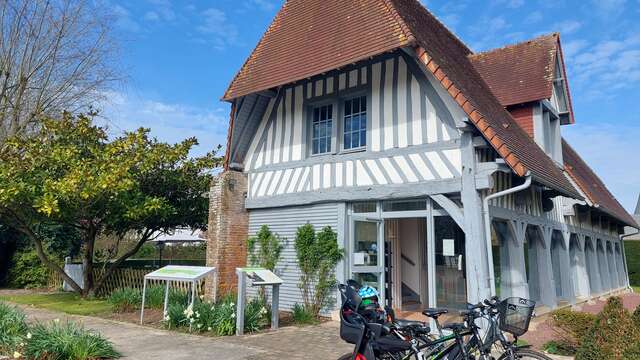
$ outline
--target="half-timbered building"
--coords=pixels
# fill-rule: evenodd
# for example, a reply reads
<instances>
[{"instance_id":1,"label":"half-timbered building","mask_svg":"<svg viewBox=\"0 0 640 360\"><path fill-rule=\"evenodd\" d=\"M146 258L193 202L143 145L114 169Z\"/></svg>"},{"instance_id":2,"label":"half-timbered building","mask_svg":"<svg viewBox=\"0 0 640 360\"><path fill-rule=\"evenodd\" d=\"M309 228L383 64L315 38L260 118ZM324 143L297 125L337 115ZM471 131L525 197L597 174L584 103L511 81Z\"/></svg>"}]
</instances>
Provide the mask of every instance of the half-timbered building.
<instances>
[{"instance_id":1,"label":"half-timbered building","mask_svg":"<svg viewBox=\"0 0 640 360\"><path fill-rule=\"evenodd\" d=\"M222 97L232 105L224 169L211 190L208 262L218 268L220 290L234 288L236 267L246 264L245 240L265 224L287 242L278 270L285 282L281 289L281 306L290 307L301 301L298 272L293 244L296 228L308 222L318 229L331 225L347 255L335 272L339 280L353 278L378 288L386 301L401 310L430 306L457 308L492 295L528 297L550 308L625 289L628 285L621 235L625 226L639 227L561 134L563 126L576 126L559 34L553 34L491 51L475 54L416 0L287 0Z\"/></svg>"}]
</instances>

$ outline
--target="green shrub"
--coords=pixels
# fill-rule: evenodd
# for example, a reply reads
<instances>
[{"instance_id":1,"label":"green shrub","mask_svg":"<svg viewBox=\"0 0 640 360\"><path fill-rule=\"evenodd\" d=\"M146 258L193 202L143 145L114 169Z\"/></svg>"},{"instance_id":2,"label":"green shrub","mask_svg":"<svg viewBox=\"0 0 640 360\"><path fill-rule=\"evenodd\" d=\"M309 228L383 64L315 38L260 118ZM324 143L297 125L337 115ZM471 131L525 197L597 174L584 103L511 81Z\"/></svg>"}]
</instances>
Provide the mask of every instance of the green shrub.
<instances>
[{"instance_id":1,"label":"green shrub","mask_svg":"<svg viewBox=\"0 0 640 360\"><path fill-rule=\"evenodd\" d=\"M49 271L46 266L42 264L35 251L36 250L27 250L18 252L13 255L8 275L8 282L11 287L18 288L42 288L47 286L49 275Z\"/></svg>"},{"instance_id":2,"label":"green shrub","mask_svg":"<svg viewBox=\"0 0 640 360\"><path fill-rule=\"evenodd\" d=\"M254 266L259 266L267 269L273 271L280 259L283 247L281 238L276 234L272 233L267 225L262 225L256 236L249 238L247 244L249 255L249 261Z\"/></svg>"},{"instance_id":3,"label":"green shrub","mask_svg":"<svg viewBox=\"0 0 640 360\"><path fill-rule=\"evenodd\" d=\"M140 308L141 304L141 292L137 289L129 288L125 288L116 290L109 296L108 301L112 308L114 312L121 313L128 312L132 312Z\"/></svg>"},{"instance_id":4,"label":"green shrub","mask_svg":"<svg viewBox=\"0 0 640 360\"><path fill-rule=\"evenodd\" d=\"M566 342L557 340L553 340L548 342L543 345L543 350L551 354L566 356L571 356L575 355L575 348L568 346Z\"/></svg>"},{"instance_id":5,"label":"green shrub","mask_svg":"<svg viewBox=\"0 0 640 360\"><path fill-rule=\"evenodd\" d=\"M609 359L634 359L635 357L626 357L635 350L633 350L640 338L638 338L638 332L635 328L630 313L623 307L621 298L617 297L610 297L603 310L598 314L595 322L591 329L587 332L583 338L576 354L576 360Z\"/></svg>"},{"instance_id":6,"label":"green shrub","mask_svg":"<svg viewBox=\"0 0 640 360\"><path fill-rule=\"evenodd\" d=\"M163 309L164 307L165 286L159 285L155 285L147 288L146 293L145 308L158 309ZM169 293L168 304L182 304L186 308L188 297L186 291L174 288L170 288Z\"/></svg>"},{"instance_id":7,"label":"green shrub","mask_svg":"<svg viewBox=\"0 0 640 360\"><path fill-rule=\"evenodd\" d=\"M554 340L550 346L554 347L563 352L575 353L582 339L592 328L596 320L596 315L588 313L571 311L570 309L562 309L551 312L551 318L556 336L556 340Z\"/></svg>"},{"instance_id":8,"label":"green shrub","mask_svg":"<svg viewBox=\"0 0 640 360\"><path fill-rule=\"evenodd\" d=\"M259 297L253 299L248 302L245 308L245 313L244 328L245 332L256 332L268 326L270 322L271 312L263 298Z\"/></svg>"},{"instance_id":9,"label":"green shrub","mask_svg":"<svg viewBox=\"0 0 640 360\"><path fill-rule=\"evenodd\" d=\"M24 313L17 308L4 303L0 302L0 354L12 354L19 346L23 341L28 332L27 324L26 322Z\"/></svg>"},{"instance_id":10,"label":"green shrub","mask_svg":"<svg viewBox=\"0 0 640 360\"><path fill-rule=\"evenodd\" d=\"M165 316L163 321L164 325L167 329L174 329L185 326L187 323L186 313L185 313L187 306L183 304L179 304L169 303L167 309L167 313Z\"/></svg>"},{"instance_id":11,"label":"green shrub","mask_svg":"<svg viewBox=\"0 0 640 360\"><path fill-rule=\"evenodd\" d=\"M336 265L343 257L343 251L339 248L337 240L337 234L329 225L316 234L312 225L307 223L297 229L295 243L295 247L298 263L301 273L300 280L298 285L302 292L302 297L305 309L316 317L319 315L321 309L326 305L330 298L331 290L336 284L336 280L334 274Z\"/></svg>"},{"instance_id":12,"label":"green shrub","mask_svg":"<svg viewBox=\"0 0 640 360\"><path fill-rule=\"evenodd\" d=\"M295 324L303 325L308 324L313 324L317 322L316 317L302 305L296 303L293 308L292 315L293 320Z\"/></svg>"},{"instance_id":13,"label":"green shrub","mask_svg":"<svg viewBox=\"0 0 640 360\"><path fill-rule=\"evenodd\" d=\"M55 321L49 324L36 324L30 329L31 338L25 342L25 346L23 350L23 355L28 358L33 359L60 360L78 360L111 359L120 357L120 355L114 348L110 342L94 332L88 331L77 325L71 322L63 323Z\"/></svg>"},{"instance_id":14,"label":"green shrub","mask_svg":"<svg viewBox=\"0 0 640 360\"><path fill-rule=\"evenodd\" d=\"M221 299L215 306L216 311L214 325L214 330L217 335L222 335L222 336L235 334L236 320L236 315L235 296L229 294Z\"/></svg>"}]
</instances>

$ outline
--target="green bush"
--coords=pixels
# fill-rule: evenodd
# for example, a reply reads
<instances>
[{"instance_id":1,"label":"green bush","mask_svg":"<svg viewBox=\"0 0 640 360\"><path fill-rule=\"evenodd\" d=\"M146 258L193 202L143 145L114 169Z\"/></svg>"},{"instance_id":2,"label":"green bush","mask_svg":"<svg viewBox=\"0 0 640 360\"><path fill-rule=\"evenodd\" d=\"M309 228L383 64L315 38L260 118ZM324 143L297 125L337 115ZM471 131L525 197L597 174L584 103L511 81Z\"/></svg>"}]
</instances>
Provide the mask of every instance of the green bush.
<instances>
[{"instance_id":1,"label":"green bush","mask_svg":"<svg viewBox=\"0 0 640 360\"><path fill-rule=\"evenodd\" d=\"M23 251L17 252L13 255L8 275L8 282L11 287L18 288L42 288L47 286L49 275L49 271L46 266L42 264L35 251L36 250L25 250Z\"/></svg>"},{"instance_id":2,"label":"green bush","mask_svg":"<svg viewBox=\"0 0 640 360\"><path fill-rule=\"evenodd\" d=\"M624 247L626 258L627 267L628 267L630 285L636 287L640 286L640 241L624 241Z\"/></svg>"},{"instance_id":3,"label":"green bush","mask_svg":"<svg viewBox=\"0 0 640 360\"><path fill-rule=\"evenodd\" d=\"M244 328L245 332L256 332L268 326L270 322L271 312L265 302L263 298L259 297L253 299L248 302L245 308L245 317Z\"/></svg>"},{"instance_id":4,"label":"green bush","mask_svg":"<svg viewBox=\"0 0 640 360\"><path fill-rule=\"evenodd\" d=\"M0 302L0 354L13 354L14 351L18 349L28 332L28 329L24 313L15 307Z\"/></svg>"},{"instance_id":5,"label":"green bush","mask_svg":"<svg viewBox=\"0 0 640 360\"><path fill-rule=\"evenodd\" d=\"M575 312L568 309L562 309L551 312L551 318L557 338L549 346L555 348L564 353L568 352L575 353L582 339L592 328L596 320L596 315L583 312ZM557 353L561 355L562 353Z\"/></svg>"},{"instance_id":6,"label":"green bush","mask_svg":"<svg viewBox=\"0 0 640 360\"><path fill-rule=\"evenodd\" d=\"M222 298L218 303L214 304L206 302L196 302L193 307L182 304L170 304L164 322L164 326L169 329L185 328L192 332L202 333L207 332L223 336L235 334L236 326L236 311L235 296L229 295ZM261 297L248 302L245 308L245 332L254 332L263 328L269 324L270 313Z\"/></svg>"},{"instance_id":7,"label":"green bush","mask_svg":"<svg viewBox=\"0 0 640 360\"><path fill-rule=\"evenodd\" d=\"M94 332L88 331L73 323L69 322L63 324L59 322L55 321L50 324L36 324L30 330L30 338L25 343L23 354L26 358L35 359L60 360L81 360L104 359L111 359L120 357L120 355L114 348L110 342Z\"/></svg>"},{"instance_id":8,"label":"green bush","mask_svg":"<svg viewBox=\"0 0 640 360\"><path fill-rule=\"evenodd\" d=\"M310 311L306 310L304 306L296 303L293 308L292 314L293 322L296 324L302 325L309 324L313 324L317 322L316 317Z\"/></svg>"},{"instance_id":9,"label":"green bush","mask_svg":"<svg viewBox=\"0 0 640 360\"><path fill-rule=\"evenodd\" d=\"M108 301L112 308L114 312L121 313L132 312L140 308L142 298L141 293L138 289L129 288L125 288L116 290L109 296Z\"/></svg>"},{"instance_id":10,"label":"green bush","mask_svg":"<svg viewBox=\"0 0 640 360\"><path fill-rule=\"evenodd\" d=\"M254 266L259 266L274 271L276 266L280 259L283 247L281 238L276 234L272 233L267 225L262 225L256 236L249 238L247 242L247 246L248 250L250 263Z\"/></svg>"},{"instance_id":11,"label":"green bush","mask_svg":"<svg viewBox=\"0 0 640 360\"><path fill-rule=\"evenodd\" d=\"M615 359L637 359L636 354L637 344L640 340L638 336L638 329L635 327L630 313L623 307L621 298L617 297L610 297L603 310L598 314L595 322L591 329L587 332L583 338L576 354L576 360Z\"/></svg>"},{"instance_id":12,"label":"green bush","mask_svg":"<svg viewBox=\"0 0 640 360\"><path fill-rule=\"evenodd\" d=\"M557 340L553 340L548 342L543 345L543 350L551 354L566 356L571 356L575 355L575 348L568 346L566 342L561 341Z\"/></svg>"},{"instance_id":13,"label":"green bush","mask_svg":"<svg viewBox=\"0 0 640 360\"><path fill-rule=\"evenodd\" d=\"M343 257L344 251L338 247L337 234L329 225L316 234L314 227L308 223L297 229L295 243L295 247L298 263L301 273L298 286L302 292L302 297L305 309L316 317L319 315L321 309L326 306L330 298L331 290L336 284L336 280L334 274L336 265Z\"/></svg>"}]
</instances>

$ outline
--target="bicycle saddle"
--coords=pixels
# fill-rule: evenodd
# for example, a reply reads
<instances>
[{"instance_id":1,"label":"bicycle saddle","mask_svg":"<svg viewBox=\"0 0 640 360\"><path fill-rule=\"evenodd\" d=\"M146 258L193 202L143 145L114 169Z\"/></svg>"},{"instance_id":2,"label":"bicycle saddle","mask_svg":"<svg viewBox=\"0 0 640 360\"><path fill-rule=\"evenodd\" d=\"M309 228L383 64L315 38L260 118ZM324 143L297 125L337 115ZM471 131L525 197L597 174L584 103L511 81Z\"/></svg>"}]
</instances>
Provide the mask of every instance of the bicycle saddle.
<instances>
[{"instance_id":1,"label":"bicycle saddle","mask_svg":"<svg viewBox=\"0 0 640 360\"><path fill-rule=\"evenodd\" d=\"M438 308L427 308L422 311L422 314L428 317L432 318L437 319L440 315L448 313L448 309Z\"/></svg>"}]
</instances>

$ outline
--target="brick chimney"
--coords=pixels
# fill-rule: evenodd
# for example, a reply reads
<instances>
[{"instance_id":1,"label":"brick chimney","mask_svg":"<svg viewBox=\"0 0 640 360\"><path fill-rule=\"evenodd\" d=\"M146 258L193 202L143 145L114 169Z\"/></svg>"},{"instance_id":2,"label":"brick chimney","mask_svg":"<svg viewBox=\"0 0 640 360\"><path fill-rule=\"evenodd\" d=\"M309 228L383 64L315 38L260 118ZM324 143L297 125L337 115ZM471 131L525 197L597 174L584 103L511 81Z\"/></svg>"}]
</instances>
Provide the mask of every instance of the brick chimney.
<instances>
[{"instance_id":1,"label":"brick chimney","mask_svg":"<svg viewBox=\"0 0 640 360\"><path fill-rule=\"evenodd\" d=\"M230 292L235 292L237 288L237 278L235 268L246 266L247 255L246 244L248 233L248 213L245 208L245 200L247 189L247 175L241 172L232 170L226 170L215 178L210 189L207 258L207 266L217 267L217 278L214 283L206 285L206 297L211 300L214 293L219 297Z\"/></svg>"}]
</instances>

